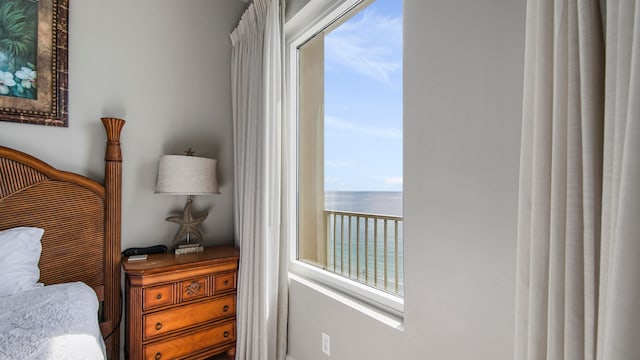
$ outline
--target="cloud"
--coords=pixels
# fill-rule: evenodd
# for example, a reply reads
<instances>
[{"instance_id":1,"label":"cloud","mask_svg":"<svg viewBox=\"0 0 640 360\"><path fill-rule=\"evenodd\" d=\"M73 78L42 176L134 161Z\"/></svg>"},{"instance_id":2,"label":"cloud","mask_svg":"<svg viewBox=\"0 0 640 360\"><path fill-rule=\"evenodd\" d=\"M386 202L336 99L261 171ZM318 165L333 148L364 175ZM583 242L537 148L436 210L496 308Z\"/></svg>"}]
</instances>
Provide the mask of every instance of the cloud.
<instances>
[{"instance_id":1,"label":"cloud","mask_svg":"<svg viewBox=\"0 0 640 360\"><path fill-rule=\"evenodd\" d=\"M335 129L349 131L362 134L371 137L385 138L398 139L402 139L402 129L396 128L388 128L366 125L343 120L332 116L325 116L325 127L330 127Z\"/></svg>"},{"instance_id":2,"label":"cloud","mask_svg":"<svg viewBox=\"0 0 640 360\"><path fill-rule=\"evenodd\" d=\"M325 56L330 62L382 82L388 82L392 74L402 69L402 20L400 16L391 16L380 14L370 8L365 10L360 14L346 22L334 30L325 37Z\"/></svg>"},{"instance_id":3,"label":"cloud","mask_svg":"<svg viewBox=\"0 0 640 360\"><path fill-rule=\"evenodd\" d=\"M325 165L329 167L335 167L342 168L351 167L353 166L350 162L344 161L327 160L326 162L325 160Z\"/></svg>"},{"instance_id":4,"label":"cloud","mask_svg":"<svg viewBox=\"0 0 640 360\"><path fill-rule=\"evenodd\" d=\"M327 176L326 178L325 176L325 186L327 186L331 189L340 189L345 187L345 183L343 178L339 177L331 177Z\"/></svg>"},{"instance_id":5,"label":"cloud","mask_svg":"<svg viewBox=\"0 0 640 360\"><path fill-rule=\"evenodd\" d=\"M384 183L387 185L402 185L403 183L403 177L385 177L384 179Z\"/></svg>"}]
</instances>

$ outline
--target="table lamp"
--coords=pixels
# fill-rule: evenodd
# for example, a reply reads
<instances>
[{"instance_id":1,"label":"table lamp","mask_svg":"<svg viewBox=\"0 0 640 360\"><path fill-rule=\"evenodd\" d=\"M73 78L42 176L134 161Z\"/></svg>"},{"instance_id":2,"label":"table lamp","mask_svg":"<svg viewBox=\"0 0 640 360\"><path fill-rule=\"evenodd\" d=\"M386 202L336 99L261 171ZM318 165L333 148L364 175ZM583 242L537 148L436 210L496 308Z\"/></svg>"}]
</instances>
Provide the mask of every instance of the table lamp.
<instances>
[{"instance_id":1,"label":"table lamp","mask_svg":"<svg viewBox=\"0 0 640 360\"><path fill-rule=\"evenodd\" d=\"M157 183L155 192L172 195L186 195L187 199L182 216L167 216L166 221L177 223L180 227L173 240L176 255L204 251L203 246L198 242L203 240L202 232L199 228L200 224L207 218L208 212L196 217L192 213L192 195L203 195L220 194L216 177L216 159L193 156L193 152L190 147L185 155L165 155L161 156L158 169Z\"/></svg>"}]
</instances>

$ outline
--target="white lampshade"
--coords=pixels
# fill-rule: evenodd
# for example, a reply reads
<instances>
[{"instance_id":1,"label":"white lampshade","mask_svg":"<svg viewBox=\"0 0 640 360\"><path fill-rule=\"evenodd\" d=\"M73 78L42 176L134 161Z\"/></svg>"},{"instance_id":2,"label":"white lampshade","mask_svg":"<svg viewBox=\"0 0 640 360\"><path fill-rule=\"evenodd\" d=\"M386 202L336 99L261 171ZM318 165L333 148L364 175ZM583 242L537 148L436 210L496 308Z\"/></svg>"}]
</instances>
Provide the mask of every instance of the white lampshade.
<instances>
[{"instance_id":1,"label":"white lampshade","mask_svg":"<svg viewBox=\"0 0 640 360\"><path fill-rule=\"evenodd\" d=\"M216 177L216 160L208 158L178 155L164 155L160 158L157 182L156 193L161 193L177 195L197 195L220 194Z\"/></svg>"}]
</instances>

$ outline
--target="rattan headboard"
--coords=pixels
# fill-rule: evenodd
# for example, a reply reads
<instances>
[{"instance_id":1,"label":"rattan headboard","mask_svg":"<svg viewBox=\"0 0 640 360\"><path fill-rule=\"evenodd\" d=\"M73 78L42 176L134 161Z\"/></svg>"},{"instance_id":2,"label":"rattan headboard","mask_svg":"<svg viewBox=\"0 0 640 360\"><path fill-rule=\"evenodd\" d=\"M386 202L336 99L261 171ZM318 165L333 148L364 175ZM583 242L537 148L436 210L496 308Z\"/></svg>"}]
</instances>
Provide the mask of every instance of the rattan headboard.
<instances>
[{"instance_id":1,"label":"rattan headboard","mask_svg":"<svg viewBox=\"0 0 640 360\"><path fill-rule=\"evenodd\" d=\"M83 281L95 289L102 304L101 330L104 336L111 334L105 341L109 359L117 359L119 355L119 332L116 328L120 315L120 274L121 174L122 160L119 139L124 120L112 118L102 118L107 134L106 163L104 185L78 174L58 170L31 156L16 150L0 146L0 230L21 226L42 227L45 231L42 241L42 253L39 265L41 274L40 283L49 284L76 281Z\"/></svg>"}]
</instances>

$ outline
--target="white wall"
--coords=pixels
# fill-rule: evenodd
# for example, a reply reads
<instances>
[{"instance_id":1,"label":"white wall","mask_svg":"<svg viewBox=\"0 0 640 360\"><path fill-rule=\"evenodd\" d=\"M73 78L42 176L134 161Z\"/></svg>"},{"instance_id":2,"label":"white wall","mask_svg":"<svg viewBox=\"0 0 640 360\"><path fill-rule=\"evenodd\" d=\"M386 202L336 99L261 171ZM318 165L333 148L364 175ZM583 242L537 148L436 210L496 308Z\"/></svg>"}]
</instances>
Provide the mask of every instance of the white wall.
<instances>
[{"instance_id":1,"label":"white wall","mask_svg":"<svg viewBox=\"0 0 640 360\"><path fill-rule=\"evenodd\" d=\"M81 173L95 179L102 178L105 136L99 118L105 116L121 117L127 121L122 134L122 144L124 161L122 239L122 248L162 243L169 245L179 226L164 221L165 216L181 213L186 198L154 194L158 158L163 154L180 154L188 147L193 147L197 155L217 158L221 195L195 198L194 207L198 212L209 209L211 214L204 224L206 244L233 243L233 171L230 75L230 34L247 4L237 0L192 0L184 1L162 0L83 0L70 3L69 76L69 128L50 128L42 126L0 122L0 144L22 150L44 160L54 167Z\"/></svg>"},{"instance_id":2,"label":"white wall","mask_svg":"<svg viewBox=\"0 0 640 360\"><path fill-rule=\"evenodd\" d=\"M331 335L331 360L388 359L511 359L513 350L517 192L523 65L525 0L438 1L404 0L404 92L404 154L405 276L406 286L404 331L396 330L293 279L290 290L289 354L295 360L329 359L320 350L322 330Z\"/></svg>"}]
</instances>

